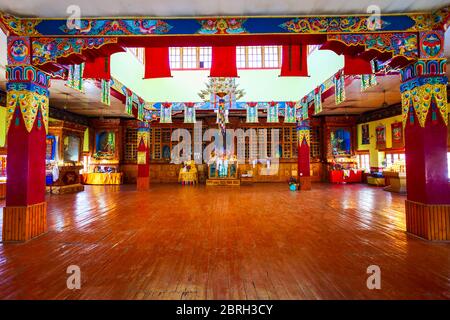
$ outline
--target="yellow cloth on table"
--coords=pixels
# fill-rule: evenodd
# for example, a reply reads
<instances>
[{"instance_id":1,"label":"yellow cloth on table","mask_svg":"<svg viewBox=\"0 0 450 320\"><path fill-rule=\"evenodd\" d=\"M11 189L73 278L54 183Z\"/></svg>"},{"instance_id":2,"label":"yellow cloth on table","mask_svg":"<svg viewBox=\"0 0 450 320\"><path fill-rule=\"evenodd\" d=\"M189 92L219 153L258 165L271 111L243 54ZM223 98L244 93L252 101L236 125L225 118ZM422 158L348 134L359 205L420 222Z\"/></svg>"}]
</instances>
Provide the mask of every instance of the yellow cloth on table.
<instances>
[{"instance_id":1,"label":"yellow cloth on table","mask_svg":"<svg viewBox=\"0 0 450 320\"><path fill-rule=\"evenodd\" d=\"M189 171L185 171L184 167L180 170L179 175L178 181L181 183L183 182L187 183L186 182L198 183L198 179L197 170L195 165L195 161L192 160L187 162L187 164L191 167Z\"/></svg>"},{"instance_id":2,"label":"yellow cloth on table","mask_svg":"<svg viewBox=\"0 0 450 320\"><path fill-rule=\"evenodd\" d=\"M84 184L101 185L117 185L122 183L122 179L123 173L86 173L82 174Z\"/></svg>"},{"instance_id":3,"label":"yellow cloth on table","mask_svg":"<svg viewBox=\"0 0 450 320\"><path fill-rule=\"evenodd\" d=\"M180 170L178 181L181 182L189 182L198 183L198 179L196 170L194 173L192 170L188 172L183 172Z\"/></svg>"}]
</instances>

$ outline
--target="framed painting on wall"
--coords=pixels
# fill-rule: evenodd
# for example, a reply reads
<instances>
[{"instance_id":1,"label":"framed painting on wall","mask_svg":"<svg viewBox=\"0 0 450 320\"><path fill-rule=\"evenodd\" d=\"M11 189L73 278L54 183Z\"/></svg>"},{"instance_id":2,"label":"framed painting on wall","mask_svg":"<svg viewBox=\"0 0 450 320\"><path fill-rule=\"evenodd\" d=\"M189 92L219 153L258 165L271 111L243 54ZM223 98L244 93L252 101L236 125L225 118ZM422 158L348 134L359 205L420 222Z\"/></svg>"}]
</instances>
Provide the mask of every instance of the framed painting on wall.
<instances>
[{"instance_id":1,"label":"framed painting on wall","mask_svg":"<svg viewBox=\"0 0 450 320\"><path fill-rule=\"evenodd\" d=\"M403 132L403 126L402 122L396 122L391 124L392 140L392 148L402 148L404 147Z\"/></svg>"},{"instance_id":2,"label":"framed painting on wall","mask_svg":"<svg viewBox=\"0 0 450 320\"><path fill-rule=\"evenodd\" d=\"M349 129L345 128L339 128L337 129L331 130L330 134L330 138L332 155L335 156L346 156L351 154L351 132Z\"/></svg>"},{"instance_id":3,"label":"framed painting on wall","mask_svg":"<svg viewBox=\"0 0 450 320\"><path fill-rule=\"evenodd\" d=\"M383 125L381 125L376 128L376 146L378 150L381 150L386 148L386 127Z\"/></svg>"},{"instance_id":4,"label":"framed painting on wall","mask_svg":"<svg viewBox=\"0 0 450 320\"><path fill-rule=\"evenodd\" d=\"M361 143L362 145L366 145L370 144L369 124L363 124L361 127Z\"/></svg>"}]
</instances>

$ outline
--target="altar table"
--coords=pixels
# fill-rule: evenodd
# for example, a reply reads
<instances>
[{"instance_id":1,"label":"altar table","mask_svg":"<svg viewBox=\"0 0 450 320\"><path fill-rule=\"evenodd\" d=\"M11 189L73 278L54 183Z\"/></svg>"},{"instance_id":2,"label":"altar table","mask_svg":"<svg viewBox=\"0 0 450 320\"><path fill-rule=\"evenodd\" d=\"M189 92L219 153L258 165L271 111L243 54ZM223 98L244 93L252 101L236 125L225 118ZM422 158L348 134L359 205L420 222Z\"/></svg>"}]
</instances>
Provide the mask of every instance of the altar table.
<instances>
[{"instance_id":1,"label":"altar table","mask_svg":"<svg viewBox=\"0 0 450 320\"><path fill-rule=\"evenodd\" d=\"M331 183L342 183L346 182L347 183L354 182L358 183L362 182L362 171L360 170L356 170L351 169L347 170L333 170L329 171L329 178Z\"/></svg>"},{"instance_id":2,"label":"altar table","mask_svg":"<svg viewBox=\"0 0 450 320\"><path fill-rule=\"evenodd\" d=\"M198 177L197 170L193 170L184 172L183 170L180 170L178 180L180 183L193 184L197 184L198 182Z\"/></svg>"},{"instance_id":3,"label":"altar table","mask_svg":"<svg viewBox=\"0 0 450 320\"><path fill-rule=\"evenodd\" d=\"M82 181L84 184L97 185L115 185L122 184L122 181L123 173L85 173L83 174L82 175Z\"/></svg>"}]
</instances>

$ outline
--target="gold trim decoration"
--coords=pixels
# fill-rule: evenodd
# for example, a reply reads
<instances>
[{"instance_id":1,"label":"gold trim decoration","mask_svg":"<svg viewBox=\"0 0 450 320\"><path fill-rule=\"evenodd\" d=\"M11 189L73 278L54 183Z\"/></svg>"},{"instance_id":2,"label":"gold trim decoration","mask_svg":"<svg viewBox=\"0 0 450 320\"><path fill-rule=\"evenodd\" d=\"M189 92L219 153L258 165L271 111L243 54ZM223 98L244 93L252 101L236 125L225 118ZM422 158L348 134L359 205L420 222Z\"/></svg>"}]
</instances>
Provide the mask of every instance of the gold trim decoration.
<instances>
[{"instance_id":1,"label":"gold trim decoration","mask_svg":"<svg viewBox=\"0 0 450 320\"><path fill-rule=\"evenodd\" d=\"M421 127L425 127L426 120L431 104L432 99L434 98L437 107L445 124L448 125L448 119L447 112L448 114L447 97L447 89L445 84L424 84L409 90L403 92L401 96L402 100L402 118L404 127L405 127L410 107L413 106L417 118Z\"/></svg>"},{"instance_id":2,"label":"gold trim decoration","mask_svg":"<svg viewBox=\"0 0 450 320\"><path fill-rule=\"evenodd\" d=\"M303 142L303 140L306 140L308 146L310 146L310 132L309 130L300 129L297 133L298 138L298 142L300 146Z\"/></svg>"},{"instance_id":3,"label":"gold trim decoration","mask_svg":"<svg viewBox=\"0 0 450 320\"><path fill-rule=\"evenodd\" d=\"M17 107L18 107L22 115L26 129L30 133L40 109L41 113L45 130L47 133L48 125L48 112L49 100L47 95L27 90L12 90L7 92L7 106L8 104L7 113L7 130L9 130L10 125L15 112Z\"/></svg>"}]
</instances>

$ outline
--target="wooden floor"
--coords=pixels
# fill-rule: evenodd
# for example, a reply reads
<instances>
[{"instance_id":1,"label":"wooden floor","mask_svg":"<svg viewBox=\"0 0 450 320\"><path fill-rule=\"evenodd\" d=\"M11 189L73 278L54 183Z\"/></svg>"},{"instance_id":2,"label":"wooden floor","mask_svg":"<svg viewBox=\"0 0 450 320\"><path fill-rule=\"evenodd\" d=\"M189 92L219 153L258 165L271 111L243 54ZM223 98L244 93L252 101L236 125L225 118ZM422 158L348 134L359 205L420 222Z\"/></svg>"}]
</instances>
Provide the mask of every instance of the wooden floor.
<instances>
[{"instance_id":1,"label":"wooden floor","mask_svg":"<svg viewBox=\"0 0 450 320\"><path fill-rule=\"evenodd\" d=\"M134 186L92 186L75 195L53 195L48 197L48 209L49 233L24 244L0 244L0 298L5 299L223 299L414 299L418 298L450 299L450 243L430 243L405 234L404 196L389 193L378 188L359 185L313 184L313 191L291 192L286 184L259 184L254 186L219 187L164 185L152 185L150 192L136 192ZM82 273L82 288L76 292L66 289L66 268L70 265L79 265ZM381 268L381 290L367 290L367 266L376 264Z\"/></svg>"}]
</instances>

